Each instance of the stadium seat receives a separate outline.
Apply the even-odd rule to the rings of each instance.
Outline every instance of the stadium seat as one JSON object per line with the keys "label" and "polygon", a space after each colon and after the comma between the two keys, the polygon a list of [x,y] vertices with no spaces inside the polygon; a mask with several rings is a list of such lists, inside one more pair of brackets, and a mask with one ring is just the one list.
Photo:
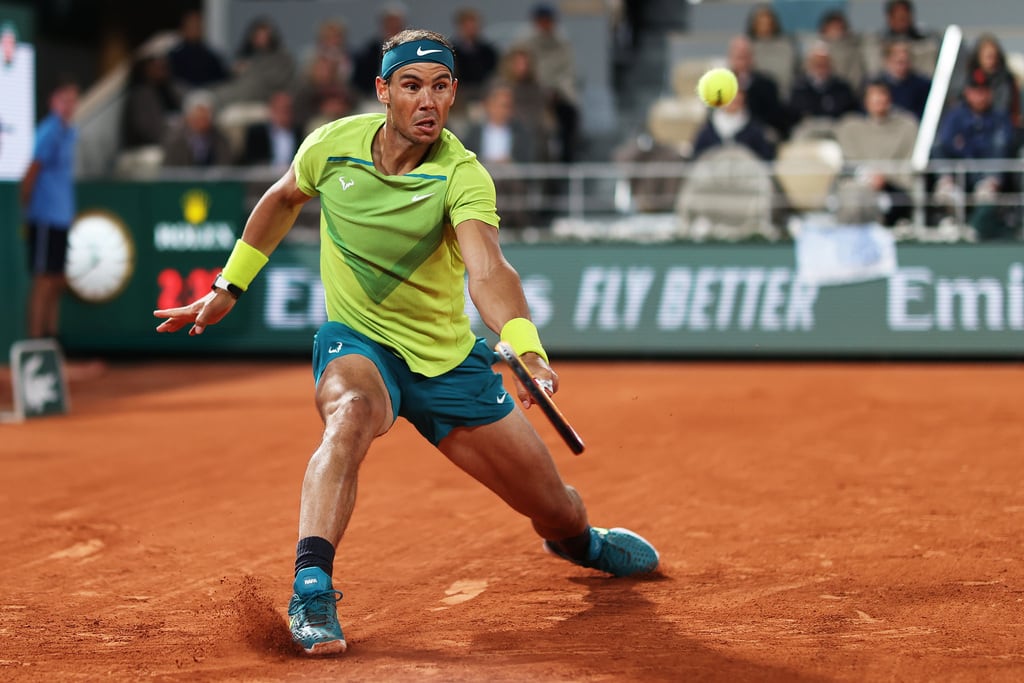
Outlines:
{"label": "stadium seat", "polygon": [[126,150],[117,154],[113,171],[116,176],[127,178],[147,178],[156,176],[162,167],[164,155],[163,149],[158,145],[152,145]]}
{"label": "stadium seat", "polygon": [[679,151],[684,156],[690,155],[694,138],[707,117],[707,108],[695,95],[686,98],[670,96],[657,99],[648,111],[648,130],[655,141],[661,144],[667,145]]}
{"label": "stadium seat", "polygon": [[803,119],[795,126],[791,132],[790,138],[795,140],[800,139],[835,139],[837,123],[832,119],[828,117],[809,117]]}
{"label": "stadium seat", "polygon": [[818,211],[826,209],[833,182],[842,169],[843,163],[843,155],[838,141],[827,139],[804,138],[789,141],[779,146],[776,164],[776,179],[792,209],[798,211]]}
{"label": "stadium seat", "polygon": [[911,58],[914,69],[925,77],[930,78],[934,75],[940,44],[938,40],[921,40],[911,42]]}
{"label": "stadium seat", "polygon": [[777,86],[780,97],[784,100],[788,100],[793,84],[798,57],[796,43],[786,38],[767,41],[763,40],[753,41],[752,45],[754,52],[754,63],[759,71],[769,74],[774,80]]}
{"label": "stadium seat", "polygon": [[267,121],[269,116],[267,103],[259,102],[240,102],[227,105],[216,115],[217,124],[228,139],[230,145],[233,158],[239,158],[242,153],[245,141],[245,133],[248,126],[253,124]]}
{"label": "stadium seat", "polygon": [[772,223],[772,211],[774,190],[769,166],[743,145],[729,144],[704,152],[695,163],[679,195],[676,208],[680,227],[679,237],[685,239],[734,241],[758,237],[773,239],[778,235]]}

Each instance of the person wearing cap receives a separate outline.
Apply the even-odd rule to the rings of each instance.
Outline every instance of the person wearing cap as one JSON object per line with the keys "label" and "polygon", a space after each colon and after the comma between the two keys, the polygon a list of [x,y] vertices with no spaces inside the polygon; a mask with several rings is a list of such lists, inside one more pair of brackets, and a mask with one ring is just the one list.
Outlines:
{"label": "person wearing cap", "polygon": [[[1011,158],[1015,133],[1009,115],[993,108],[993,96],[990,78],[984,70],[978,68],[969,72],[963,91],[963,100],[948,112],[941,123],[938,131],[935,158],[949,160],[998,160]],[[973,206],[969,220],[981,239],[998,237],[1003,229],[995,219],[994,200],[1005,184],[1004,173],[991,171],[975,171],[965,174],[966,187],[959,187],[953,175],[940,175],[935,192],[937,202],[948,204],[957,203],[961,195],[970,194]]]}
{"label": "person wearing cap", "polygon": [[[321,441],[308,464],[301,492],[293,594],[288,609],[292,638],[309,655],[340,653],[347,649],[335,606],[342,596],[333,583],[334,555],[354,509],[358,471],[374,440],[388,432],[398,417],[404,417],[439,451],[530,521],[550,554],[619,577],[655,570],[659,555],[645,539],[625,529],[591,527],[581,496],[563,481],[547,448],[493,369],[497,354],[473,333],[465,309],[467,291],[486,325],[514,348],[546,391],[557,392],[559,378],[548,363],[518,275],[500,251],[494,183],[481,162],[444,126],[457,91],[451,42],[433,30],[405,30],[384,43],[375,93],[386,111],[345,117],[316,129],[302,144],[290,168],[259,200],[211,292],[187,306],[155,311],[161,332],[173,332],[191,325],[190,334],[200,334],[229,313],[287,234],[306,201],[319,196],[321,208],[321,273],[328,320],[317,332],[312,346],[316,404],[324,424]],[[517,398],[528,408],[530,396],[520,387]]]}

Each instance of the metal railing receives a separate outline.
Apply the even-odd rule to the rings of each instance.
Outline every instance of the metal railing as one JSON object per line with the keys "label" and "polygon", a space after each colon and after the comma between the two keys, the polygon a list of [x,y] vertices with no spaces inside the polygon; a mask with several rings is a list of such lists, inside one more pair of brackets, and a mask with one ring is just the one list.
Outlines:
{"label": "metal railing", "polygon": [[[726,161],[719,165],[698,162],[654,162],[500,165],[489,169],[497,187],[499,211],[512,239],[524,237],[537,240],[578,239],[656,240],[790,238],[794,222],[811,218],[817,221],[866,222],[882,219],[878,193],[847,190],[865,187],[864,179],[873,173],[905,179],[904,193],[890,193],[890,207],[906,209],[904,218],[892,226],[900,239],[967,241],[985,239],[972,224],[979,209],[998,214],[998,220],[1005,224],[1000,237],[1019,240],[1024,219],[1024,161],[1018,158],[993,161],[930,161],[923,171],[914,171],[909,162],[861,162],[826,171],[817,166],[784,163],[737,166]],[[207,169],[160,169],[149,180],[182,180],[195,182],[240,181],[247,184],[248,209],[280,174],[279,169],[224,167]],[[751,201],[754,186],[767,193],[757,228],[744,234],[743,220],[729,226],[728,218],[740,203]],[[683,223],[701,218],[702,210],[712,223],[724,221],[725,237],[712,230],[702,236]],[[977,177],[998,176],[1002,182],[999,192],[976,195],[970,186]],[[297,229],[317,229],[319,203],[309,202],[299,217]],[[952,179],[952,191],[940,192],[940,180],[945,177]],[[795,203],[794,188],[812,188]],[[701,190],[693,190],[695,174],[699,174]]]}

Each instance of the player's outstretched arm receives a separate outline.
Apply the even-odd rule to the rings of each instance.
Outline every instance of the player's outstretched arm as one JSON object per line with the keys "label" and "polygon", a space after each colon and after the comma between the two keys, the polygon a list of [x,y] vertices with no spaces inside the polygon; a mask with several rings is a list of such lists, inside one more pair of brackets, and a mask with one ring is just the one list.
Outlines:
{"label": "player's outstretched arm", "polygon": [[[496,228],[478,220],[466,220],[456,227],[461,253],[466,264],[470,295],[485,324],[513,346],[533,375],[552,394],[558,390],[558,375],[550,368],[535,329],[529,321],[529,309],[518,273],[508,262],[501,251]],[[533,402],[526,390],[520,386],[517,394],[524,407],[529,408]],[[514,339],[506,339],[511,334]]]}
{"label": "player's outstretched arm", "polygon": [[186,306],[154,311],[154,316],[165,319],[157,328],[157,332],[175,332],[190,324],[189,335],[200,335],[208,325],[216,324],[232,309],[238,297],[238,291],[245,291],[266,260],[292,227],[303,204],[312,198],[298,188],[294,170],[291,166],[286,173],[265,192],[250,215],[242,236],[228,261],[242,262],[242,275],[240,281],[231,283],[234,291],[220,288],[214,290]]}

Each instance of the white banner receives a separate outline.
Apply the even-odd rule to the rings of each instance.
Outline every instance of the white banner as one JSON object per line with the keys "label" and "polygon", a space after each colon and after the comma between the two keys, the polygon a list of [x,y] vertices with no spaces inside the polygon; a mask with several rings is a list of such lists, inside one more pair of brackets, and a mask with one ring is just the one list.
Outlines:
{"label": "white banner", "polygon": [[6,20],[0,12],[0,180],[20,180],[32,158],[34,143],[35,93],[35,56],[33,46],[18,36],[14,23]]}
{"label": "white banner", "polygon": [[890,231],[878,224],[852,225],[824,225],[804,224],[798,232],[795,243],[796,249],[797,280],[815,286],[848,284],[889,277],[896,271],[897,265],[895,241]]}

